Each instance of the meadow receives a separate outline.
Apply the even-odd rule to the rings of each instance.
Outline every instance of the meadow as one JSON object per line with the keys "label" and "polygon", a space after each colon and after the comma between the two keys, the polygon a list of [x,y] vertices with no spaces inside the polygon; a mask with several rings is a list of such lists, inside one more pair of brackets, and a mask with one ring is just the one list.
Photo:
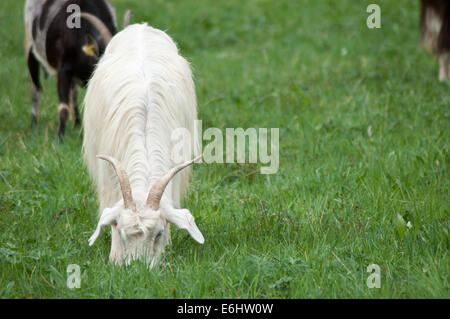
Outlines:
{"label": "meadow", "polygon": [[[0,241],[0,298],[450,298],[450,244],[449,171],[450,83],[438,83],[438,62],[432,55],[421,48],[419,40],[419,1],[401,0],[378,0],[381,10],[381,29],[369,29],[366,25],[368,1],[340,0],[229,0],[225,1],[139,0],[113,0],[120,21],[127,8],[133,10],[132,23],[145,22],[168,33],[178,44],[181,54],[189,60],[194,71],[199,113],[204,128],[280,128],[279,170],[276,174],[264,175],[260,173],[261,164],[195,164],[190,188],[183,205],[189,208],[205,238],[203,246],[197,243],[184,231],[172,228],[172,245],[168,246],[159,266],[149,271],[142,261],[123,268],[109,263],[110,236],[107,230],[91,248],[87,241],[97,225],[97,197],[81,156],[82,130],[69,125],[63,144],[57,140],[57,106],[56,81],[54,77],[43,80],[40,120],[36,127],[31,128],[30,87],[24,51],[23,1],[2,0],[0,4]],[[80,265],[81,288],[67,288],[67,267],[72,264]],[[371,274],[366,268],[373,263],[380,267],[380,288],[368,288],[366,281]]]}

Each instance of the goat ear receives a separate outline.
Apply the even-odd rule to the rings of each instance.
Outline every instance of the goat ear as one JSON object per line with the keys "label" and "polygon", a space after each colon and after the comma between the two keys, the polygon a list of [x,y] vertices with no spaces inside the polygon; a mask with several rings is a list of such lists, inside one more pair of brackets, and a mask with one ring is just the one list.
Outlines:
{"label": "goat ear", "polygon": [[185,209],[179,209],[167,208],[163,209],[164,215],[167,221],[173,224],[178,228],[187,230],[191,237],[202,245],[204,242],[204,238],[197,226],[192,215],[189,210]]}
{"label": "goat ear", "polygon": [[118,216],[119,209],[117,208],[105,208],[103,211],[98,223],[97,227],[95,231],[89,240],[89,246],[92,246],[101,233],[103,227],[110,225],[116,224]]}
{"label": "goat ear", "polygon": [[94,38],[91,35],[87,34],[85,38],[85,43],[82,47],[82,51],[88,56],[98,58],[99,54],[99,50],[98,45]]}

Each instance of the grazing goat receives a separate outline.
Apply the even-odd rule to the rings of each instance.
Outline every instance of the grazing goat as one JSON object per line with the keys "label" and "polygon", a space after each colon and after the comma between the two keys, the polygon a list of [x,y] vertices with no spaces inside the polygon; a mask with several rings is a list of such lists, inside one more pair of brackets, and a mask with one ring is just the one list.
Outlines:
{"label": "grazing goat", "polygon": [[[94,67],[112,36],[117,32],[116,18],[114,9],[108,0],[27,0],[25,6],[25,47],[29,72],[32,84],[32,125],[37,124],[39,109],[39,103],[41,87],[39,77],[39,69],[41,65],[46,73],[57,76],[57,88],[59,100],[59,121],[58,136],[62,137],[65,131],[66,123],[69,115],[75,113],[74,125],[80,124],[80,118],[77,103],[76,83],[85,86],[93,71]],[[79,25],[71,25],[76,8],[80,10]],[[129,21],[129,12],[127,12],[124,21]]]}
{"label": "grazing goat", "polygon": [[177,166],[172,153],[175,143],[171,137],[174,130],[181,129],[190,131],[190,137],[183,140],[184,158],[192,158],[192,151],[199,146],[194,133],[194,123],[197,118],[195,89],[189,64],[178,52],[177,46],[166,33],[143,24],[136,24],[128,27],[113,37],[97,66],[89,83],[84,103],[84,114],[83,118],[84,134],[83,151],[88,170],[96,185],[99,198],[101,215],[96,229],[89,241],[90,246],[94,243],[105,226],[112,225],[110,261],[128,264],[134,259],[143,258],[150,267],[156,265],[163,250],[170,241],[170,223],[186,231],[199,243],[203,243],[204,239],[188,209],[180,209],[181,198],[188,185],[189,168],[182,170],[202,156]]}
{"label": "grazing goat", "polygon": [[450,0],[421,0],[421,37],[422,45],[437,56],[439,60],[439,79],[441,82],[450,78]]}

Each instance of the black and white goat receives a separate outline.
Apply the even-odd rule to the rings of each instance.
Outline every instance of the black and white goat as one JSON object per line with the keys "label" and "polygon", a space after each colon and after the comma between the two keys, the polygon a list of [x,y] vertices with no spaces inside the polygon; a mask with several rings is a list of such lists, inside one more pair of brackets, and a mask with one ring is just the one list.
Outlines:
{"label": "black and white goat", "polygon": [[[80,125],[80,117],[77,104],[77,92],[76,85],[85,86],[93,71],[99,57],[104,51],[113,34],[117,33],[117,26],[115,12],[109,0],[27,0],[25,6],[25,29],[26,33],[25,46],[28,67],[32,85],[32,125],[37,122],[39,113],[39,102],[41,87],[39,77],[39,70],[41,65],[46,73],[57,76],[57,87],[59,102],[59,124],[58,133],[60,137],[64,134],[67,120],[70,115],[74,114],[74,125]],[[129,21],[129,10],[124,18],[124,25]],[[73,23],[74,19],[78,19],[79,23]]]}
{"label": "black and white goat", "polygon": [[450,78],[450,0],[421,0],[421,35],[422,45],[437,56],[439,60],[439,79],[441,82]]}

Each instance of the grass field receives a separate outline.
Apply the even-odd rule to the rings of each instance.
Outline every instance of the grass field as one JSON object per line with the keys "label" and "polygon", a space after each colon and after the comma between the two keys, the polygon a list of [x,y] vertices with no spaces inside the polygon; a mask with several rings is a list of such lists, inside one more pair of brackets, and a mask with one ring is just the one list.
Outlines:
{"label": "grass field", "polygon": [[[55,77],[45,79],[38,127],[30,128],[31,108],[29,83],[23,47],[23,1],[0,1],[0,151],[0,298],[450,298],[449,216],[449,171],[450,83],[438,83],[438,61],[419,46],[419,1],[377,1],[381,8],[381,29],[368,29],[366,6],[374,1],[335,0],[233,0],[221,1],[113,0],[120,21],[127,7],[133,10],[132,22],[144,22],[168,32],[178,44],[181,52],[193,65],[202,128],[280,128],[280,166],[277,175],[260,175],[260,165],[218,164],[196,165],[189,193],[183,204],[192,211],[206,244],[200,246],[183,231],[172,229],[172,241],[159,266],[150,272],[141,261],[123,268],[109,264],[110,234],[106,231],[92,248],[88,246],[88,239],[97,225],[96,194],[81,158],[82,133],[69,125],[64,143],[57,141],[57,103]],[[81,289],[67,289],[67,266],[77,263],[81,269]],[[381,271],[381,288],[369,289],[366,284],[369,264],[378,264]]]}

